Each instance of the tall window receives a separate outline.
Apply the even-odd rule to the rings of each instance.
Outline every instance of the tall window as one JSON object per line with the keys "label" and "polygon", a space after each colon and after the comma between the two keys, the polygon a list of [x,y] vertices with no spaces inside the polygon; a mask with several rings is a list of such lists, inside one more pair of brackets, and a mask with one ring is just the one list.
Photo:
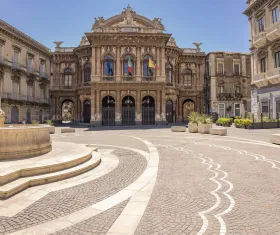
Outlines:
{"label": "tall window", "polygon": [[104,62],[104,76],[114,76],[114,60],[112,56],[108,55],[106,57],[105,55]]}
{"label": "tall window", "polygon": [[277,100],[276,103],[276,113],[278,113],[278,117],[280,118],[280,100]]}
{"label": "tall window", "polygon": [[240,90],[241,92],[241,88],[240,83],[237,83],[234,85],[234,89],[235,93],[241,93]]}
{"label": "tall window", "polygon": [[240,103],[235,103],[234,106],[234,116],[241,116],[240,107]]}
{"label": "tall window", "polygon": [[262,16],[261,20],[260,18],[258,22],[259,24],[259,32],[263,32],[264,30],[264,19]]}
{"label": "tall window", "polygon": [[219,103],[218,106],[218,116],[220,117],[224,117],[225,115],[225,104],[223,103]]}
{"label": "tall window", "polygon": [[19,63],[19,52],[18,51],[14,51],[13,59],[13,63]]}
{"label": "tall window", "polygon": [[18,82],[13,80],[12,83],[12,94],[14,95],[18,95],[19,93],[19,83]]}
{"label": "tall window", "polygon": [[168,83],[172,83],[172,66],[169,64],[167,64],[166,67],[166,82]]}
{"label": "tall window", "polygon": [[239,65],[240,64],[234,64],[234,73],[235,75],[239,75],[240,74]]}
{"label": "tall window", "polygon": [[260,67],[261,73],[267,72],[266,71],[266,58],[262,58],[260,61]]}
{"label": "tall window", "polygon": [[84,67],[84,81],[87,82],[91,80],[91,67],[90,63],[86,63]]}
{"label": "tall window", "polygon": [[224,83],[222,82],[220,82],[218,86],[218,92],[220,93],[224,93]]}
{"label": "tall window", "polygon": [[276,68],[280,67],[280,51],[279,51],[275,53],[275,66]]}
{"label": "tall window", "polygon": [[123,64],[123,75],[126,76],[134,76],[134,63],[133,59],[131,55],[128,55],[124,57]]}
{"label": "tall window", "polygon": [[272,11],[272,15],[273,23],[279,22],[278,21],[278,7],[274,8]]}
{"label": "tall window", "polygon": [[29,97],[33,96],[33,86],[28,84],[27,87],[27,97]]}
{"label": "tall window", "polygon": [[224,68],[223,63],[218,63],[218,74],[223,74],[224,70]]}
{"label": "tall window", "polygon": [[32,63],[33,61],[32,57],[28,56],[27,59],[27,66],[30,70],[32,67]]}
{"label": "tall window", "polygon": [[191,69],[187,68],[189,69],[186,69],[186,71],[184,75],[184,85],[191,86],[192,86],[192,73]]}
{"label": "tall window", "polygon": [[269,108],[269,101],[267,100],[265,100],[261,102],[262,106],[262,110],[261,110],[264,115],[264,116],[268,116]]}
{"label": "tall window", "polygon": [[45,71],[45,63],[41,62],[40,65],[40,69],[39,67],[40,73],[44,73]]}
{"label": "tall window", "polygon": [[72,84],[72,70],[70,68],[66,68],[64,71],[65,86],[71,86]]}
{"label": "tall window", "polygon": [[153,76],[154,74],[154,69],[150,68],[149,67],[149,57],[152,61],[153,60],[152,56],[147,55],[147,56],[144,57],[143,64],[143,76]]}
{"label": "tall window", "polygon": [[40,89],[40,98],[43,98],[41,99],[45,98],[45,89],[46,88],[42,87]]}
{"label": "tall window", "polygon": [[0,57],[3,57],[3,46],[0,41]]}

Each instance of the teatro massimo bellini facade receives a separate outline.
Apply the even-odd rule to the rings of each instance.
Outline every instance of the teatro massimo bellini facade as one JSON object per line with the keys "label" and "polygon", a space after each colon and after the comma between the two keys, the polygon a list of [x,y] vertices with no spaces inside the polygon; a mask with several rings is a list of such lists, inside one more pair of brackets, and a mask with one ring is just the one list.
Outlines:
{"label": "teatro massimo bellini facade", "polygon": [[[191,111],[204,112],[203,83],[204,79],[205,53],[200,52],[199,43],[193,43],[197,48],[179,48],[171,34],[164,33],[165,29],[159,17],[151,20],[137,14],[129,5],[122,13],[106,20],[102,17],[95,18],[95,22],[92,27],[92,31],[85,34],[77,48],[61,47],[62,42],[55,42],[57,46],[52,56],[51,109],[51,115],[54,120],[61,121],[74,121],[92,124],[96,126],[103,125],[150,125],[170,123],[185,120]],[[150,58],[159,68],[155,70],[148,67]],[[127,68],[132,66],[132,72]]]}

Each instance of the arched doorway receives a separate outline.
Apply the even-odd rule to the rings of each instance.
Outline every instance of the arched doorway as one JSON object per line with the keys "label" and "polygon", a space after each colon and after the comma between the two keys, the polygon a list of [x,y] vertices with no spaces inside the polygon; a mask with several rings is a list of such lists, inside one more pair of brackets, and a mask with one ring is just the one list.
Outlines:
{"label": "arched doorway", "polygon": [[72,101],[70,100],[65,100],[62,104],[61,115],[62,119],[62,123],[69,123],[73,121],[74,119],[74,105]]}
{"label": "arched doorway", "polygon": [[91,102],[89,100],[85,100],[84,102],[83,113],[83,117],[84,123],[90,123],[91,115]]}
{"label": "arched doorway", "polygon": [[115,125],[115,101],[113,97],[111,96],[107,96],[103,98],[102,103],[102,125],[106,126],[110,126]]}
{"label": "arched doorway", "polygon": [[183,113],[182,117],[183,115],[183,120],[181,121],[188,121],[188,117],[190,114],[190,113],[195,111],[195,104],[193,100],[189,99],[188,99],[184,101],[183,106],[183,112],[181,113]]}
{"label": "arched doorway", "polygon": [[18,108],[14,106],[13,108],[12,106],[11,115],[11,123],[16,124],[19,122],[19,115]]}
{"label": "arched doorway", "polygon": [[166,100],[166,121],[169,123],[173,123],[173,102],[172,100],[168,100],[167,102]]}
{"label": "arched doorway", "polygon": [[127,96],[123,98],[122,103],[122,125],[135,125],[135,102],[134,98],[130,96]]}
{"label": "arched doorway", "polygon": [[26,113],[26,123],[29,124],[31,123],[31,112],[29,108]]}
{"label": "arched doorway", "polygon": [[154,125],[155,123],[155,105],[154,98],[150,96],[145,96],[142,100],[142,125]]}

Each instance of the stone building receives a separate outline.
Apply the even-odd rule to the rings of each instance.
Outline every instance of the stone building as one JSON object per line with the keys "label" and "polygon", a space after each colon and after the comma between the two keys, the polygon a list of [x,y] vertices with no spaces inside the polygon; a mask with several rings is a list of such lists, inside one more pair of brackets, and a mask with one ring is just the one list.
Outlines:
{"label": "stone building", "polygon": [[243,53],[221,52],[212,52],[206,55],[205,75],[204,90],[206,109],[207,113],[212,113],[214,117],[229,117],[240,116],[243,111],[250,112],[251,110],[251,104],[250,100],[251,92],[250,88],[251,80],[251,65],[250,54]]}
{"label": "stone building", "polygon": [[244,13],[248,16],[250,28],[250,49],[252,53],[251,61],[252,73],[252,111],[256,116],[259,108],[261,112],[271,118],[276,118],[278,112],[280,114],[280,31],[279,12],[280,2],[276,0],[248,0],[247,2],[248,6]]}
{"label": "stone building", "polygon": [[[78,47],[61,47],[62,42],[56,42],[56,48],[52,56],[52,62],[51,107],[51,115],[54,120],[65,121],[75,121],[87,123],[91,122],[96,125],[117,125],[158,124],[186,120],[191,111],[204,112],[205,108],[203,90],[205,63],[205,53],[201,52],[199,43],[195,43],[195,48],[187,49],[179,48],[171,34],[167,34],[160,18],[155,18],[151,20],[137,14],[129,5],[122,13],[105,20],[103,17],[96,17],[91,32],[85,33]],[[155,68],[149,67],[150,60]]]}
{"label": "stone building", "polygon": [[50,50],[44,46],[0,19],[0,95],[2,104],[2,108],[6,115],[6,123],[15,123],[22,122],[24,119],[28,124],[33,120],[42,122],[49,117],[49,109],[50,105],[49,100],[49,88],[50,84],[49,80],[50,76]]}

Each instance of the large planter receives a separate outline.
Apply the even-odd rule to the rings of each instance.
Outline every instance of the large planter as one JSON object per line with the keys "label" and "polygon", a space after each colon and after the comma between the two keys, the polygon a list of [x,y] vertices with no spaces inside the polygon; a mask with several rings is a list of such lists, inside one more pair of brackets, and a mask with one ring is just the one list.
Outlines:
{"label": "large planter", "polygon": [[280,123],[279,126],[277,122],[264,122],[262,123],[254,123],[253,125],[254,129],[269,129],[278,128],[280,127]]}
{"label": "large planter", "polygon": [[189,123],[188,126],[189,133],[198,133],[198,124],[196,123]]}
{"label": "large planter", "polygon": [[14,159],[18,159],[22,158],[31,157],[47,153],[52,149],[50,136],[49,133],[49,126],[41,126],[25,127],[21,126],[23,127],[0,128],[0,160]]}
{"label": "large planter", "polygon": [[0,116],[0,127],[4,127],[4,125],[5,117]]}
{"label": "large planter", "polygon": [[210,128],[212,128],[212,124],[198,124],[198,133],[205,134],[209,134],[210,132]]}

